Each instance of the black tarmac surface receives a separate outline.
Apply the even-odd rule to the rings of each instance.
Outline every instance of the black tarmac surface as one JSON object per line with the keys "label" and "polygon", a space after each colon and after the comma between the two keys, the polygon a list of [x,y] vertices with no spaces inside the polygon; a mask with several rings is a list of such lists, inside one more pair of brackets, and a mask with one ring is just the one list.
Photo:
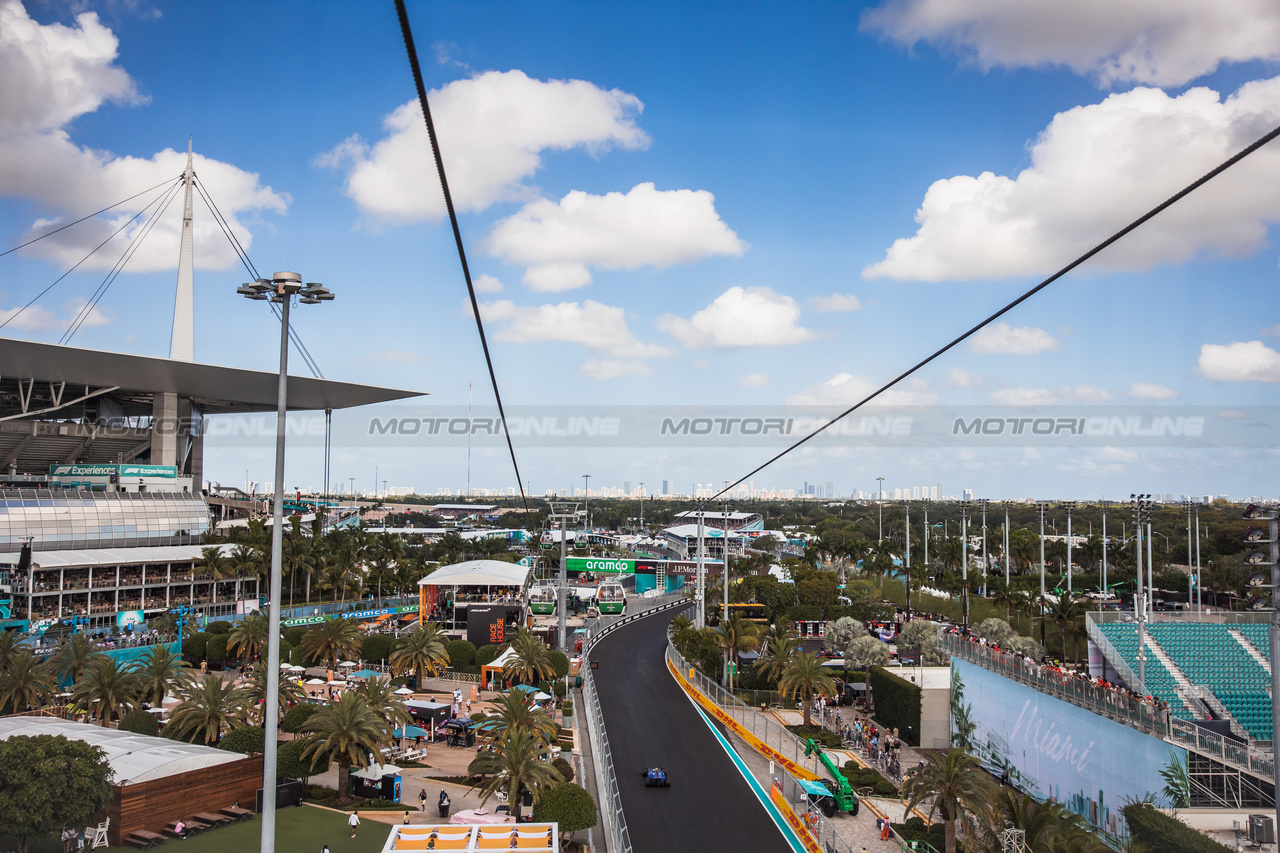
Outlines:
{"label": "black tarmac surface", "polygon": [[[667,670],[664,658],[669,614],[658,614],[617,630],[592,650],[590,659],[598,665],[594,674],[612,755],[626,822],[635,853],[671,853],[675,851],[723,851],[727,853],[790,853],[790,846],[701,717]],[[646,788],[643,771],[656,765],[667,769],[670,788]]]}

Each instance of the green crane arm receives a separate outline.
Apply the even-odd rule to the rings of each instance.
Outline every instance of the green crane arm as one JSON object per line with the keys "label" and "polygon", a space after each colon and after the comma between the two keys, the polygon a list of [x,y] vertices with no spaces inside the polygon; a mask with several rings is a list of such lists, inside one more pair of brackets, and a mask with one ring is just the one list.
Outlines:
{"label": "green crane arm", "polygon": [[848,811],[852,809],[857,800],[856,795],[848,780],[826,753],[821,746],[812,739],[807,739],[806,744],[806,756],[816,755],[831,777],[836,787],[834,793],[838,806],[843,810]]}

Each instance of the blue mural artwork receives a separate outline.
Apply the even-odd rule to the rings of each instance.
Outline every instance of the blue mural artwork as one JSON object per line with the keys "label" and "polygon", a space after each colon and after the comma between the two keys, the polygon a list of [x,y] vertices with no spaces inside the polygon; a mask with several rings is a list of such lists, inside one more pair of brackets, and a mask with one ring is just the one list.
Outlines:
{"label": "blue mural artwork", "polygon": [[997,775],[1006,774],[1012,784],[1039,800],[1055,800],[1112,836],[1127,835],[1121,810],[1127,802],[1154,795],[1158,804],[1168,805],[1168,775],[1171,768],[1186,767],[1187,755],[1185,750],[954,657],[952,661],[951,729],[953,745],[964,747]]}

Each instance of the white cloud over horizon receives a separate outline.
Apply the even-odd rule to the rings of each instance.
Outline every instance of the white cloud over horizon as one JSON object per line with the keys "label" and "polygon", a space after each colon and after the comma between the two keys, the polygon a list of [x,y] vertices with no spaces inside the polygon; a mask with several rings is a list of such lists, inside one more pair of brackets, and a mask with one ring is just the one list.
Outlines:
{"label": "white cloud over horizon", "polygon": [[665,314],[655,321],[656,326],[690,349],[709,347],[723,349],[758,346],[784,346],[813,340],[815,333],[798,325],[801,311],[795,299],[766,287],[748,287],[734,286],[725,291],[707,307],[696,312],[688,319]]}
{"label": "white cloud over horizon", "polygon": [[752,373],[742,376],[738,383],[742,387],[770,387],[774,384],[767,375],[758,373]]}
{"label": "white cloud over horizon", "polygon": [[517,306],[510,299],[481,304],[481,313],[485,323],[494,322],[504,324],[494,336],[495,340],[516,343],[562,342],[579,344],[599,354],[616,359],[635,359],[668,356],[670,351],[661,345],[643,343],[629,330],[624,309],[590,300],[527,307]]}
{"label": "white cloud over horizon", "polygon": [[1095,386],[1083,384],[1072,387],[1064,386],[1053,389],[1038,387],[1011,387],[993,390],[988,395],[989,401],[995,405],[1018,406],[1044,406],[1071,403],[1082,404],[1100,404],[1112,402],[1113,398],[1111,391]]}
{"label": "white cloud over horizon", "polygon": [[[868,377],[844,373],[840,373],[820,385],[800,391],[786,398],[785,403],[789,405],[817,406],[852,405],[859,402],[875,391],[881,384]],[[910,379],[868,402],[867,406],[930,405],[937,402],[937,395],[932,391],[928,382],[921,379]]]}
{"label": "white cloud over horizon", "polygon": [[1064,3],[1029,3],[1024,0],[889,0],[863,14],[860,30],[878,32],[909,47],[922,41],[953,50],[985,71],[994,68],[1063,66],[1108,85],[1123,81],[1176,87],[1213,71],[1225,63],[1280,59],[1280,6],[1269,0],[1127,0],[1123,4],[1105,0],[1076,0]]}
{"label": "white cloud over horizon", "polygon": [[1195,371],[1208,379],[1229,382],[1280,382],[1280,353],[1259,341],[1233,342],[1226,345],[1202,344]]}
{"label": "white cloud over horizon", "polygon": [[652,370],[648,365],[641,361],[634,359],[623,360],[619,359],[605,359],[589,358],[580,365],[579,372],[591,379],[599,381],[605,381],[622,376],[639,376],[652,374]]}
{"label": "white cloud over horizon", "polygon": [[87,300],[82,297],[78,297],[67,302],[61,306],[61,316],[37,303],[24,310],[20,307],[8,309],[0,308],[0,323],[4,323],[6,328],[27,331],[44,331],[67,330],[73,323],[77,323],[82,327],[103,327],[111,324],[115,321],[101,309],[101,305],[96,305],[86,311]]}
{"label": "white cloud over horizon", "polygon": [[1164,385],[1155,383],[1130,383],[1125,393],[1130,398],[1142,400],[1166,400],[1175,399],[1181,396],[1179,392]]}
{"label": "white cloud over horizon", "polygon": [[[499,202],[532,198],[536,191],[525,182],[541,168],[544,152],[580,149],[594,158],[615,147],[632,150],[647,147],[650,137],[634,123],[644,106],[637,97],[617,89],[605,90],[585,80],[537,80],[519,70],[482,72],[431,91],[428,96],[456,210],[477,212]],[[439,219],[447,214],[433,158],[422,156],[431,146],[417,98],[403,104],[383,119],[384,137],[371,144],[355,134],[315,160],[318,165],[345,169],[345,192],[374,223],[386,224]]]}
{"label": "white cloud over horizon", "polygon": [[968,341],[968,349],[974,353],[987,354],[1029,355],[1059,349],[1060,342],[1044,330],[1037,327],[1015,327],[1003,322],[997,322],[981,329]]}
{"label": "white cloud over horizon", "polygon": [[718,217],[711,192],[684,189],[660,191],[651,183],[640,183],[626,193],[612,192],[600,196],[572,190],[558,202],[546,199],[531,202],[515,214],[499,222],[481,244],[480,249],[509,263],[527,268],[523,281],[532,291],[551,292],[580,288],[592,282],[590,268],[634,270],[643,266],[658,268],[691,263],[716,255],[741,256],[747,245]]}
{"label": "white cloud over horizon", "polygon": [[[1174,98],[1157,89],[1141,88],[1107,97],[1104,101],[1060,112],[1030,146],[1031,165],[1013,178],[986,172],[937,180],[928,188],[915,218],[920,227],[913,236],[895,240],[881,261],[864,268],[863,277],[918,281],[993,279],[1044,274],[1062,266],[1244,147],[1280,122],[1280,77],[1249,82],[1225,99],[1208,88],[1193,88]],[[1236,258],[1265,247],[1268,225],[1280,220],[1280,198],[1268,189],[1280,181],[1280,153],[1267,146],[1090,260],[1089,269],[1136,272],[1191,259],[1202,253]]]}

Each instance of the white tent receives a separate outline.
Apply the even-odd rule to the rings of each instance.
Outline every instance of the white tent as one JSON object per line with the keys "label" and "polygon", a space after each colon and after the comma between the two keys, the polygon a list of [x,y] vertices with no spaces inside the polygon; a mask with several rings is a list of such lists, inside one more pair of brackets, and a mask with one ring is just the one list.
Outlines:
{"label": "white tent", "polygon": [[526,582],[530,568],[496,560],[474,560],[439,568],[419,581],[419,586],[450,587],[464,586],[501,587],[522,587]]}

